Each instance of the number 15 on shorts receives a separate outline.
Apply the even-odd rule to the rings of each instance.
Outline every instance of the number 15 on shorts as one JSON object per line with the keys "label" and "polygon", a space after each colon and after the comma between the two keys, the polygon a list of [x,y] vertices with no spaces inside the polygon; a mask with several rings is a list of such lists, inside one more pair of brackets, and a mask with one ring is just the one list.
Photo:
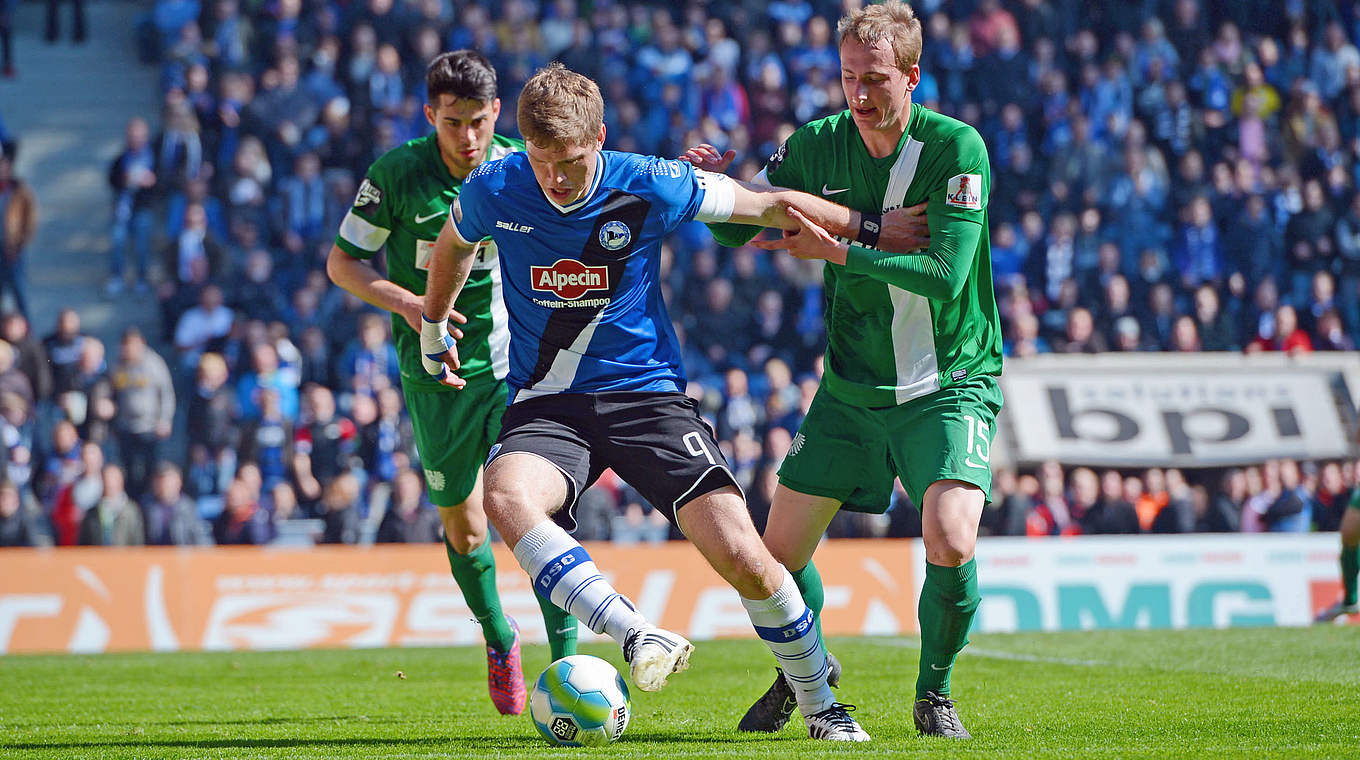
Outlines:
{"label": "number 15 on shorts", "polygon": [[964,464],[969,467],[988,470],[990,458],[990,429],[987,423],[971,415],[963,415],[968,425],[968,435],[967,454]]}

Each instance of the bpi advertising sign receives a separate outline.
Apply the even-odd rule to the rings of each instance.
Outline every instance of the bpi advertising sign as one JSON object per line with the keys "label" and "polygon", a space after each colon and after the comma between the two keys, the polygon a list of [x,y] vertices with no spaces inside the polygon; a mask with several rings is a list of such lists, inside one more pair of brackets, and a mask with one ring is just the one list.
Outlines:
{"label": "bpi advertising sign", "polygon": [[1132,370],[1126,366],[1102,368],[1097,358],[1094,367],[1087,370],[1011,368],[1003,377],[1008,421],[1019,461],[1059,460],[1065,463],[1119,466],[1212,466],[1258,462],[1272,458],[1328,458],[1349,456],[1351,447],[1331,384],[1333,373],[1303,370],[1169,371],[1154,365]]}

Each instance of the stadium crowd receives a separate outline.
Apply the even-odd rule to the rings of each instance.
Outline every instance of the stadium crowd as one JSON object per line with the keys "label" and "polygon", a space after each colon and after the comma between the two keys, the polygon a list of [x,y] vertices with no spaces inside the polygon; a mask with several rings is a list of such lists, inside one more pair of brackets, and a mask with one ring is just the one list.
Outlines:
{"label": "stadium crowd", "polygon": [[[514,135],[515,93],[536,68],[555,59],[598,80],[605,95],[609,148],[673,156],[701,141],[738,152],[734,175],[749,178],[796,125],[843,108],[834,22],[854,1],[635,2],[386,0],[157,0],[137,35],[142,57],[160,68],[162,113],[127,124],[125,149],[108,169],[113,201],[108,295],[155,293],[161,322],[129,331],[109,353],[67,310],[49,324],[29,324],[21,296],[0,327],[0,437],[8,453],[7,477],[0,487],[0,543],[265,543],[303,523],[324,541],[437,540],[439,521],[425,504],[386,319],[328,282],[323,261],[368,164],[396,144],[428,132],[422,109],[424,63],[443,49],[476,47],[498,68],[503,105],[498,132]],[[992,264],[1009,357],[1048,352],[1353,350],[1360,327],[1360,14],[1355,3],[1170,0],[1091,4],[1072,0],[918,0],[926,36],[916,101],[978,126],[990,150],[995,188],[990,201]],[[676,233],[662,257],[665,286],[692,384],[763,524],[779,463],[817,386],[822,342],[820,267],[752,248],[719,249],[701,224]],[[1283,461],[1225,473],[1212,484],[1170,469],[1133,474],[1045,464],[1032,472],[1001,471],[983,527],[998,535],[1332,529],[1359,474],[1351,464]],[[627,486],[608,474],[578,507],[583,539],[664,539],[669,526]],[[843,514],[832,526],[833,535],[913,535],[915,510],[896,506],[885,516]]]}

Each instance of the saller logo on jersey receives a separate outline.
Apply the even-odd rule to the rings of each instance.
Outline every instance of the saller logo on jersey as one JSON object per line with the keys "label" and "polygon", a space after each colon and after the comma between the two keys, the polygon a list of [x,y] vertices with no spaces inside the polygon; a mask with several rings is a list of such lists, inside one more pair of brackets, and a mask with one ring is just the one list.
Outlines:
{"label": "saller logo on jersey", "polygon": [[945,201],[947,205],[973,210],[981,210],[981,177],[977,174],[958,174],[948,180]]}
{"label": "saller logo on jersey", "polygon": [[540,291],[552,292],[560,298],[569,301],[579,299],[591,290],[608,289],[608,269],[604,266],[586,266],[577,259],[558,259],[551,267],[531,266],[532,289]]}

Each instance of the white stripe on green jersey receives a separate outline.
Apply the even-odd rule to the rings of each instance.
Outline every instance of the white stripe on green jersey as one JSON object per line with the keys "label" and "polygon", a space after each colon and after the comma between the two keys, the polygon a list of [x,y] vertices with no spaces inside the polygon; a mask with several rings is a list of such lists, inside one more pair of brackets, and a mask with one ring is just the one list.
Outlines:
{"label": "white stripe on green jersey", "polygon": [[[846,265],[827,264],[824,270],[825,309],[828,337],[824,382],[825,389],[846,403],[868,407],[894,406],[981,375],[998,375],[1001,370],[1001,334],[992,283],[986,207],[991,178],[985,145],[973,127],[913,103],[909,126],[893,154],[881,159],[870,156],[848,111],[802,126],[771,156],[759,178],[773,185],[820,195],[860,211],[881,213],[926,202],[932,237],[930,250],[894,256],[853,246]],[[754,228],[735,225],[711,225],[720,244],[737,246],[755,234]]]}
{"label": "white stripe on green jersey", "polygon": [[[385,246],[388,279],[418,295],[425,294],[430,255],[451,205],[461,190],[462,181],[450,174],[438,151],[434,134],[409,141],[387,152],[370,166],[352,207],[345,216],[335,242],[346,254],[367,260]],[[502,294],[496,245],[487,239],[479,248],[472,272],[454,307],[469,319],[458,347],[462,366],[460,375],[472,382],[504,379],[508,370],[508,320]],[[393,334],[406,390],[451,390],[433,380],[421,367],[418,334],[398,315],[392,315]],[[496,160],[524,148],[521,140],[494,135],[486,160]]]}

